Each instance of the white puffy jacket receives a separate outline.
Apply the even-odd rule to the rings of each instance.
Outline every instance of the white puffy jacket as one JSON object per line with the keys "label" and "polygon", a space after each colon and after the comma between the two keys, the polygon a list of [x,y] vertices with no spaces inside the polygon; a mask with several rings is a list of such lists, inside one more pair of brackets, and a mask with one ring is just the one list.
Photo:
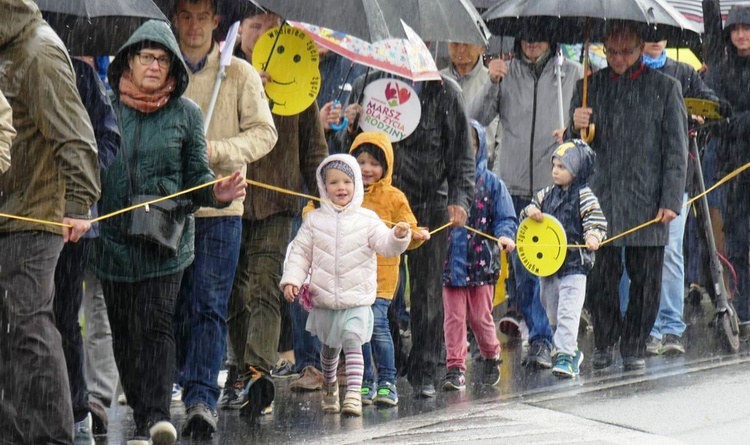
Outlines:
{"label": "white puffy jacket", "polygon": [[338,160],[346,162],[355,173],[355,188],[353,200],[341,211],[325,201],[320,208],[308,214],[291,246],[280,285],[282,290],[288,284],[300,287],[310,272],[310,291],[313,307],[317,307],[337,310],[361,306],[369,306],[375,301],[377,288],[377,268],[376,253],[388,257],[393,257],[405,252],[411,238],[410,234],[401,239],[397,238],[393,229],[389,229],[373,211],[361,207],[364,194],[360,168],[355,158],[346,154],[328,156],[318,168],[316,175],[321,198],[329,200],[321,173],[321,168],[331,161]]}

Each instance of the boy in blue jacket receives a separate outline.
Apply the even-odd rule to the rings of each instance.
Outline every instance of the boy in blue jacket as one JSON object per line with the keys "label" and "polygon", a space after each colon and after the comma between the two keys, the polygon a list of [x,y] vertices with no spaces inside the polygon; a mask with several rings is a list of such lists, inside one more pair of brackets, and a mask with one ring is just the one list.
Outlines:
{"label": "boy in blue jacket", "polygon": [[558,146],[552,156],[552,176],[555,186],[549,186],[536,193],[531,204],[521,211],[520,219],[528,217],[541,223],[544,213],[554,216],[560,221],[565,231],[568,245],[584,245],[588,248],[568,248],[567,255],[561,269],[551,276],[542,278],[540,282],[540,296],[552,326],[556,325],[554,341],[557,352],[552,373],[561,378],[572,378],[578,374],[583,355],[577,346],[577,334],[586,291],[586,278],[594,263],[594,253],[606,236],[607,223],[596,197],[586,183],[588,178],[595,170],[595,153],[583,140],[573,139]]}
{"label": "boy in blue jacket", "polygon": [[444,331],[446,347],[446,362],[448,371],[443,382],[443,390],[459,390],[465,388],[465,377],[467,349],[467,335],[466,326],[467,318],[478,344],[483,360],[483,368],[480,377],[482,383],[494,385],[500,381],[500,347],[492,316],[494,288],[499,276],[500,260],[499,250],[513,251],[515,247],[514,239],[517,226],[516,213],[510,196],[504,183],[493,173],[487,169],[487,158],[485,132],[481,124],[472,120],[474,146],[476,153],[476,177],[473,200],[467,225],[499,239],[498,243],[464,228],[455,228],[450,231],[448,249],[443,274]]}

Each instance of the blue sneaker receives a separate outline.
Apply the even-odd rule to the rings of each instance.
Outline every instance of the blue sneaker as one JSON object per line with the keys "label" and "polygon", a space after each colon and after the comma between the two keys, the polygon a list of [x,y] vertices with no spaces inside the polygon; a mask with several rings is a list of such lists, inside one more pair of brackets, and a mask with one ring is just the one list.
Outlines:
{"label": "blue sneaker", "polygon": [[363,381],[361,388],[361,401],[362,405],[372,405],[374,400],[376,397],[377,393],[374,388],[374,385],[372,381]]}
{"label": "blue sneaker", "polygon": [[557,354],[552,372],[554,375],[560,378],[573,378],[579,374],[579,368],[583,358],[583,353],[578,349],[575,356],[562,353]]}
{"label": "blue sneaker", "polygon": [[398,403],[398,397],[396,385],[388,382],[384,382],[379,384],[376,397],[375,396],[374,403],[379,406],[396,406]]}

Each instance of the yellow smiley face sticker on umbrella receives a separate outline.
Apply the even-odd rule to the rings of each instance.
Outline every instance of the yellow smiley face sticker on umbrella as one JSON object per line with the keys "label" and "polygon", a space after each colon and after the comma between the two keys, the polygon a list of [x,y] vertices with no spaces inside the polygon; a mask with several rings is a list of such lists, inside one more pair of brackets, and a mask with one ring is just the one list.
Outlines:
{"label": "yellow smiley face sticker on umbrella", "polygon": [[318,63],[319,57],[316,44],[304,31],[285,25],[280,28],[276,27],[263,34],[258,40],[253,50],[252,63],[255,68],[267,72],[272,80],[265,85],[265,90],[269,100],[269,106],[274,114],[288,116],[299,114],[310,106],[315,100],[320,90],[321,80]]}
{"label": "yellow smiley face sticker on umbrella", "polygon": [[562,224],[554,217],[544,213],[542,222],[537,222],[529,218],[524,219],[519,226],[516,239],[518,255],[522,263],[532,274],[542,277],[550,276],[557,272],[563,264],[567,253],[567,238]]}

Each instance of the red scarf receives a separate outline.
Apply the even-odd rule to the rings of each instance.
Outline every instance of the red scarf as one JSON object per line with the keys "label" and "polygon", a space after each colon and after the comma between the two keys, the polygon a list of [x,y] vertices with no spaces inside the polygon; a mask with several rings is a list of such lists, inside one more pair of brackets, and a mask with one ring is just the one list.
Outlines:
{"label": "red scarf", "polygon": [[170,76],[162,87],[150,93],[146,93],[140,90],[132,80],[132,73],[130,69],[126,69],[120,78],[119,87],[120,97],[120,101],[126,105],[139,111],[148,114],[157,111],[167,104],[174,89],[176,82],[173,76]]}
{"label": "red scarf", "polygon": [[[632,80],[637,79],[645,71],[646,67],[645,63],[642,62],[640,66],[636,70],[633,66],[624,72],[623,75],[627,75]],[[612,79],[619,80],[621,76],[614,72],[615,71],[610,70],[610,76]]]}

